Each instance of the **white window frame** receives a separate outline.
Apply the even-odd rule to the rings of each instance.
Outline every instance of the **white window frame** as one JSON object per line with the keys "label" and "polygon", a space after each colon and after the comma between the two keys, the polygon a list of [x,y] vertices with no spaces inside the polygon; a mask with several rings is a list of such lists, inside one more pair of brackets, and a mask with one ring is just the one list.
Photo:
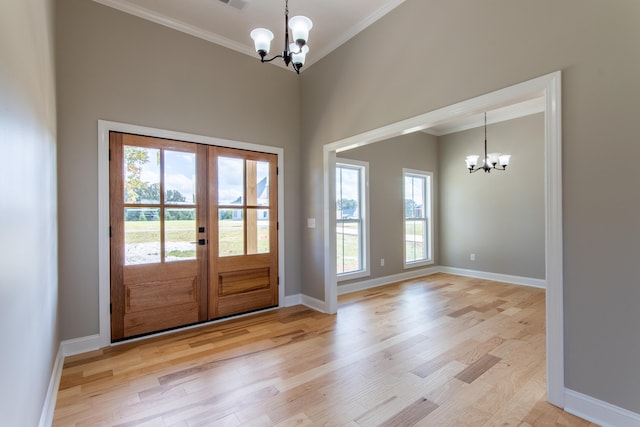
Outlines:
{"label": "white window frame", "polygon": [[[403,168],[402,191],[402,213],[403,235],[402,248],[403,246],[403,264],[405,269],[434,264],[433,250],[434,246],[433,225],[433,172]],[[425,230],[428,238],[426,243],[427,257],[416,261],[407,262],[406,244],[407,245],[406,227],[405,182],[407,177],[415,177],[425,179],[423,200],[425,200],[424,213],[424,220],[426,225]]]}
{"label": "white window frame", "polygon": [[[336,158],[336,169],[342,166],[359,169],[361,175],[360,186],[360,199],[359,213],[361,224],[361,270],[338,274],[336,275],[338,282],[370,276],[370,255],[369,238],[370,232],[368,215],[369,213],[369,162],[340,158]],[[337,225],[340,224],[340,220],[336,218],[336,238],[337,236]],[[337,202],[338,195],[336,192],[334,203]]]}

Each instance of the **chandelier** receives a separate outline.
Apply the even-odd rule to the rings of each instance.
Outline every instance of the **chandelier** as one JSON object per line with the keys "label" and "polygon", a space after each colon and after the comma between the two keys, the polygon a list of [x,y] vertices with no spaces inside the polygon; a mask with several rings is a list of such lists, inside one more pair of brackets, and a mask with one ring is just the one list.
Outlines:
{"label": "chandelier", "polygon": [[[254,42],[256,51],[260,56],[262,63],[266,62],[270,62],[277,58],[282,58],[286,65],[292,64],[293,69],[299,74],[301,68],[303,67],[309,48],[307,44],[309,32],[313,25],[312,21],[308,18],[304,16],[298,16],[292,17],[289,21],[288,12],[288,0],[285,0],[285,32],[284,49],[282,53],[269,59],[264,59],[269,52],[271,42],[274,37],[273,33],[269,30],[264,28],[257,28],[251,31],[250,35]],[[289,44],[289,29],[291,29],[294,42]]]}
{"label": "chandelier", "polygon": [[[504,171],[508,165],[511,155],[498,153],[496,152],[487,154],[487,115],[485,111],[484,116],[484,158],[481,165],[476,168],[480,156],[476,155],[470,155],[465,158],[466,165],[470,173],[473,173],[483,169],[485,173],[490,173],[492,169]],[[497,166],[499,163],[500,167]]]}

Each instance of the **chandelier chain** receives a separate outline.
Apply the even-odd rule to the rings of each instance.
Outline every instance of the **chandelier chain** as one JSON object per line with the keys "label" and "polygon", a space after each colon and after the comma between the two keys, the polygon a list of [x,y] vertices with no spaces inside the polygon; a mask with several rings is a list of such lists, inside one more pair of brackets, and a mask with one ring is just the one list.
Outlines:
{"label": "chandelier chain", "polygon": [[487,114],[485,111],[484,116],[484,159],[485,163],[486,163],[488,159],[487,152]]}

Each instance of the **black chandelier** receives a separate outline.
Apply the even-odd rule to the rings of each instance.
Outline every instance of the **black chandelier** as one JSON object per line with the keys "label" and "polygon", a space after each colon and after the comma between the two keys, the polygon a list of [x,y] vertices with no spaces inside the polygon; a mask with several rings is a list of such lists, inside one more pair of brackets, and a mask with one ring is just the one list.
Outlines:
{"label": "black chandelier", "polygon": [[[473,173],[482,170],[486,173],[490,173],[492,169],[504,171],[509,163],[511,155],[498,153],[496,152],[487,154],[487,114],[485,111],[484,116],[484,156],[482,164],[476,168],[479,157],[478,155],[470,155],[465,158],[466,165],[470,173]],[[500,167],[496,166],[500,163]]]}
{"label": "black chandelier", "polygon": [[[270,62],[277,58],[282,58],[286,65],[292,64],[293,69],[299,74],[301,68],[303,67],[309,48],[307,44],[309,32],[313,25],[312,21],[308,18],[304,16],[298,16],[292,17],[289,21],[288,0],[285,0],[285,32],[284,49],[282,53],[269,59],[265,59],[270,49],[270,44],[274,37],[273,33],[269,30],[264,28],[257,28],[251,31],[250,36],[254,40],[255,48],[261,58],[261,62]],[[289,44],[289,29],[291,29],[294,43]]]}

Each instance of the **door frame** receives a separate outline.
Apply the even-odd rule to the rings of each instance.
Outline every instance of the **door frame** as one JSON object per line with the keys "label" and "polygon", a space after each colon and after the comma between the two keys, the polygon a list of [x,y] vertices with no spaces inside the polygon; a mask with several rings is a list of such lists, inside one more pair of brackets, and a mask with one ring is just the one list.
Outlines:
{"label": "door frame", "polygon": [[456,118],[479,113],[495,108],[534,98],[544,98],[545,105],[544,158],[545,222],[546,322],[546,344],[547,401],[563,409],[565,405],[564,360],[563,260],[562,214],[562,156],[561,71],[551,73],[448,106],[324,145],[323,150],[324,184],[324,200],[323,219],[325,255],[324,260],[324,312],[337,313],[336,244],[335,234],[336,216],[332,203],[335,198],[335,175],[336,153],[378,142],[394,137],[422,130],[436,124]]}
{"label": "door frame", "polygon": [[[187,142],[253,151],[263,152],[277,155],[278,177],[278,265],[279,282],[278,293],[278,307],[284,307],[285,301],[285,289],[286,285],[284,263],[285,244],[284,239],[285,232],[284,213],[284,152],[283,148],[193,134],[124,123],[102,120],[98,120],[98,270],[99,292],[99,344],[100,348],[111,346],[110,297],[110,261],[109,212],[109,131],[138,134],[146,136],[179,140]],[[217,321],[216,320],[201,323],[197,326]]]}

